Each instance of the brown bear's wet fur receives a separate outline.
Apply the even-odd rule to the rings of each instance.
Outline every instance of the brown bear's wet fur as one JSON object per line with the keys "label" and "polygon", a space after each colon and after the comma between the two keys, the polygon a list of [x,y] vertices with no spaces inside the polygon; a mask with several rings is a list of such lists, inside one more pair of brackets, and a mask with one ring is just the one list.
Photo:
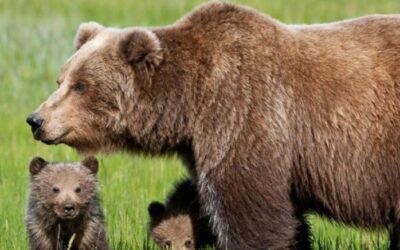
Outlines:
{"label": "brown bear's wet fur", "polygon": [[216,237],[212,234],[210,224],[210,218],[202,213],[200,207],[198,192],[195,185],[189,180],[184,180],[176,184],[175,189],[169,194],[165,204],[158,202],[152,202],[148,209],[150,217],[150,233],[155,242],[163,249],[179,250],[202,249],[207,246],[215,245],[216,241]]}
{"label": "brown bear's wet fur", "polygon": [[142,151],[155,154],[177,152],[182,156],[196,183],[204,210],[210,215],[221,249],[304,249],[309,247],[309,229],[304,220],[304,212],[313,211],[341,222],[368,228],[387,228],[391,231],[392,249],[399,249],[400,219],[400,15],[372,16],[330,24],[312,25],[285,25],[252,9],[219,2],[204,5],[172,25],[153,29],[136,28],[124,29],[105,28],[95,23],[83,24],[77,34],[76,52],[63,67],[59,77],[60,87],[31,117],[43,119],[43,123],[33,125],[34,137],[48,144],[65,143],[83,152],[124,150],[133,152]]}
{"label": "brown bear's wet fur", "polygon": [[97,195],[97,184],[96,175],[98,168],[98,161],[93,157],[88,157],[81,163],[49,163],[39,157],[32,159],[30,166],[31,180],[26,219],[26,225],[29,238],[30,249],[35,250],[57,250],[61,249],[88,250],[96,249],[101,250],[108,250],[108,246],[104,224],[104,218]]}

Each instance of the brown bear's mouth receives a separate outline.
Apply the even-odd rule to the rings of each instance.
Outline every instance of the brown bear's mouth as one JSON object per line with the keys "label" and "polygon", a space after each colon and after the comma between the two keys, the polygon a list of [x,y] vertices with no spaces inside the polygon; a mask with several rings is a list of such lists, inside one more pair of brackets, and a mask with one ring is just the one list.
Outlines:
{"label": "brown bear's mouth", "polygon": [[[39,140],[46,144],[50,145],[54,144],[58,144],[61,143],[62,139],[64,138],[69,134],[70,130],[68,130],[62,134],[58,137],[53,139],[43,138],[39,138],[41,137],[43,133],[40,133],[37,137],[35,132],[34,136],[37,141],[38,140]],[[41,131],[36,132],[38,133]]]}
{"label": "brown bear's mouth", "polygon": [[71,220],[77,218],[79,214],[80,210],[78,209],[77,209],[73,212],[68,212],[60,211],[57,209],[56,208],[55,212],[58,218],[64,220]]}
{"label": "brown bear's mouth", "polygon": [[59,215],[60,219],[73,219],[77,217],[77,214],[72,215],[68,214],[65,214],[60,216]]}
{"label": "brown bear's mouth", "polygon": [[32,130],[33,136],[35,140],[41,140],[41,138],[43,134],[43,133],[42,129],[38,129],[35,131],[34,132],[32,128]]}

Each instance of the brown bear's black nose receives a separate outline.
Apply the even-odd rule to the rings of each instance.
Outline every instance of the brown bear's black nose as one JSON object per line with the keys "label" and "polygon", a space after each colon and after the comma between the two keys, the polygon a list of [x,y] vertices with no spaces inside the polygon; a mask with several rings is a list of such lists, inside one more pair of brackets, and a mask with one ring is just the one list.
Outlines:
{"label": "brown bear's black nose", "polygon": [[75,208],[73,204],[68,204],[64,205],[64,212],[68,214],[70,214],[74,212]]}
{"label": "brown bear's black nose", "polygon": [[43,123],[43,119],[38,116],[38,115],[34,113],[30,115],[29,115],[26,121],[31,127],[31,129],[33,133],[39,129]]}

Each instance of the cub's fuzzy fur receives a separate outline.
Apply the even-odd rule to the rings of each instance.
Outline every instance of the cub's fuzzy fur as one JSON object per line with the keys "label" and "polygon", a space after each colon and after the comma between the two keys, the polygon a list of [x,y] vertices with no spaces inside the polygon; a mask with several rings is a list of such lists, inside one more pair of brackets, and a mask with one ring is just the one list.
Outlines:
{"label": "cub's fuzzy fur", "polygon": [[97,195],[97,185],[96,174],[98,170],[98,163],[96,158],[92,157],[88,157],[81,163],[49,163],[39,157],[35,157],[30,164],[30,173],[31,175],[29,196],[26,217],[26,224],[29,240],[31,250],[62,250],[66,249],[83,250],[90,250],[94,249],[103,250],[109,249],[104,225],[104,218]]}
{"label": "cub's fuzzy fur", "polygon": [[198,193],[195,185],[189,180],[183,180],[177,184],[175,188],[169,195],[165,203],[153,202],[150,204],[148,209],[150,217],[150,233],[155,242],[163,249],[181,250],[194,249],[201,249],[206,246],[215,245],[216,241],[216,237],[212,233],[210,225],[210,217],[202,214],[200,208]]}

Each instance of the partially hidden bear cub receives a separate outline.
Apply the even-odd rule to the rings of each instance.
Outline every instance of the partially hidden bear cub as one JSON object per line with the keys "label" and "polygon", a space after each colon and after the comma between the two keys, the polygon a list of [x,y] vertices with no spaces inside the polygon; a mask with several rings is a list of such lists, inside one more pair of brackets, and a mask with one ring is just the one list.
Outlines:
{"label": "partially hidden bear cub", "polygon": [[29,166],[30,174],[30,187],[26,217],[26,224],[29,240],[31,250],[48,250],[71,249],[80,250],[93,249],[104,250],[109,249],[104,224],[104,218],[97,193],[97,180],[96,175],[98,171],[98,160],[94,157],[87,157],[80,163],[50,163],[39,157],[32,159]]}
{"label": "partially hidden bear cub", "polygon": [[165,204],[155,201],[149,205],[148,210],[150,217],[150,233],[157,245],[164,249],[180,250],[195,249],[201,249],[207,246],[211,246],[216,244],[216,238],[212,233],[210,226],[210,217],[202,214],[200,210],[199,197],[196,187],[188,178],[178,183],[173,191],[169,194]]}

